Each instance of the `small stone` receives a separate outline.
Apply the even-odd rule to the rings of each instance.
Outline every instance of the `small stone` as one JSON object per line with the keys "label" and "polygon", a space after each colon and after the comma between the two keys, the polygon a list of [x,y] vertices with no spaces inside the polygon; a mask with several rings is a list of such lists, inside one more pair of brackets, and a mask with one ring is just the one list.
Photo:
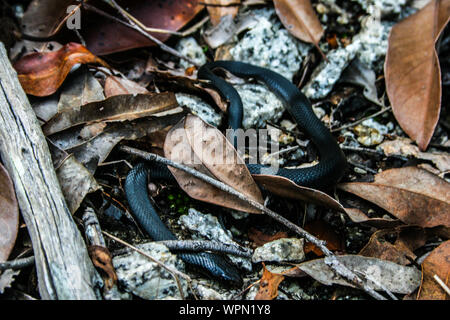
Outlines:
{"label": "small stone", "polygon": [[[117,274],[118,280],[126,290],[144,299],[152,300],[156,299],[163,300],[181,299],[180,293],[176,281],[168,271],[139,253],[135,251],[131,251],[122,255],[113,258],[113,265]],[[184,263],[174,255],[163,245],[152,242],[143,244],[136,246],[145,252],[150,256],[161,262],[168,267],[184,272]],[[187,283],[183,278],[179,278],[184,296],[187,292]]]}
{"label": "small stone", "polygon": [[[189,58],[200,65],[205,64],[207,60],[205,55],[202,49],[193,37],[189,37],[187,38],[183,38],[177,43],[176,50],[185,56]],[[180,58],[180,66],[186,69],[192,66],[190,63]]]}
{"label": "small stone", "polygon": [[192,111],[192,113],[196,115],[209,124],[216,127],[220,125],[222,121],[223,114],[215,111],[213,107],[203,101],[199,98],[193,95],[182,93],[176,93],[175,95],[178,103],[187,107]]}
{"label": "small stone", "polygon": [[[232,235],[230,231],[223,229],[216,216],[209,214],[204,214],[192,208],[190,208],[187,215],[183,215],[178,219],[178,223],[183,227],[195,232],[193,236],[194,239],[203,239],[203,238],[228,244],[239,245],[232,240]],[[227,255],[233,263],[246,270],[251,271],[252,269],[251,262],[247,259],[230,255]]]}
{"label": "small stone", "polygon": [[198,284],[193,287],[195,288],[198,296],[199,300],[225,300],[225,297],[221,294],[215,290],[200,284]]}
{"label": "small stone", "polygon": [[252,262],[255,263],[263,261],[282,262],[290,261],[292,262],[296,262],[304,260],[305,256],[303,248],[304,240],[296,238],[282,238],[267,243],[255,249],[252,259]]}

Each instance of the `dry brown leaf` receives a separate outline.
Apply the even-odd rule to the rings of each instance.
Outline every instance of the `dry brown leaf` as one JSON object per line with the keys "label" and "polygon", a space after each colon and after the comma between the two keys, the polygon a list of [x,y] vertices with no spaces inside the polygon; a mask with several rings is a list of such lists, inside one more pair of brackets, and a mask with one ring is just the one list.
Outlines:
{"label": "dry brown leaf", "polygon": [[254,174],[253,177],[258,184],[268,190],[272,193],[279,196],[303,201],[327,207],[334,210],[345,213],[344,207],[337,201],[325,193],[318,190],[313,189],[298,185],[284,177],[272,175]]}
{"label": "dry brown leaf", "polygon": [[95,267],[102,272],[102,277],[107,288],[110,289],[117,283],[117,275],[114,268],[111,255],[109,251],[106,247],[96,245],[92,245],[88,247],[88,252],[91,259]]}
{"label": "dry brown leaf", "polygon": [[433,250],[430,254],[424,261],[422,264],[422,280],[417,299],[420,300],[447,300],[449,297],[440,285],[436,281],[433,277],[436,275],[448,286],[449,285],[450,271],[450,239]]}
{"label": "dry brown leaf", "polygon": [[380,229],[387,228],[395,227],[402,224],[401,220],[382,217],[382,218],[378,217],[372,218],[368,217],[362,210],[355,208],[345,208],[345,211],[348,216],[353,222],[366,224]]}
{"label": "dry brown leaf", "polygon": [[[85,39],[88,48],[94,53],[98,55],[104,55],[136,48],[155,45],[155,43],[137,31],[125,26],[105,17],[95,14],[89,15],[86,13],[83,17],[81,32]],[[154,0],[150,1],[134,0],[126,0],[118,3],[134,17],[147,27],[173,31],[177,31],[197,15],[204,7],[198,0],[169,1],[165,0]],[[161,41],[166,41],[172,34],[167,33],[152,33],[150,34]]]}
{"label": "dry brown leaf", "polygon": [[102,101],[93,102],[76,109],[58,113],[42,127],[44,134],[49,135],[53,134],[80,124],[102,121],[118,121],[131,120],[151,115],[172,109],[179,105],[173,92],[164,92],[156,94],[144,94],[132,95],[134,94],[112,96]]}
{"label": "dry brown leaf", "polygon": [[279,284],[283,281],[284,277],[282,274],[272,273],[268,270],[266,268],[264,263],[262,263],[263,267],[263,274],[260,280],[259,285],[259,289],[254,299],[257,300],[272,300],[276,298],[278,294],[278,288]]}
{"label": "dry brown leaf", "polygon": [[417,225],[426,228],[442,225],[450,227],[450,184],[444,180],[432,174],[425,170],[414,167],[404,167],[406,168],[390,169],[377,174],[373,183],[361,182],[339,184],[338,187],[343,190],[357,195],[364,199],[374,203],[387,211],[405,223],[411,225]]}
{"label": "dry brown leaf", "polygon": [[59,50],[52,52],[34,52],[26,55],[13,65],[17,72],[19,80],[25,92],[35,96],[47,96],[53,94],[61,85],[72,68],[76,64],[82,64],[93,63],[102,65],[109,68],[107,64],[101,59],[97,57],[90,52],[83,46],[77,43],[68,43]]}
{"label": "dry brown leaf", "polygon": [[0,262],[6,261],[15,243],[18,230],[19,214],[19,210],[13,183],[6,169],[0,163],[0,182],[2,187],[0,189]]}
{"label": "dry brown leaf", "polygon": [[135,82],[125,78],[121,78],[114,76],[109,76],[105,81],[104,91],[106,97],[109,97],[117,95],[130,94],[144,94],[149,93],[149,91]]}
{"label": "dry brown leaf", "polygon": [[[412,252],[426,243],[427,236],[425,231],[423,228],[417,227],[404,226],[394,229],[389,229],[379,230],[374,233],[367,244],[359,253],[359,255],[377,258],[389,261],[402,265],[407,265],[411,264],[411,260],[416,260],[416,255]],[[395,243],[391,243],[393,238],[395,239]]]}
{"label": "dry brown leaf", "polygon": [[[164,145],[164,152],[166,157],[176,162],[182,163],[219,180],[224,179],[227,184],[256,201],[262,204],[263,202],[262,196],[256,184],[253,180],[246,166],[237,154],[232,146],[224,136],[215,128],[205,123],[199,118],[193,115],[189,115],[172,128],[167,135]],[[193,198],[199,200],[238,210],[254,213],[259,213],[261,212],[245,202],[202,181],[185,172],[169,167],[171,171],[181,188]],[[223,154],[232,155],[224,160]],[[188,137],[188,133],[192,133],[193,137]],[[223,161],[233,160],[225,164]],[[203,137],[197,136],[203,132]],[[201,150],[209,150],[210,152],[204,152]],[[199,141],[203,146],[197,145]]]}
{"label": "dry brown leaf", "polygon": [[209,14],[211,22],[214,26],[218,24],[223,16],[230,15],[234,18],[238,12],[239,8],[239,5],[228,6],[226,5],[234,4],[238,4],[242,1],[238,0],[204,0],[204,3],[208,5],[207,8]]}
{"label": "dry brown leaf", "polygon": [[282,23],[289,32],[299,39],[306,42],[312,43],[317,45],[322,37],[324,31],[309,0],[274,0],[276,12]]}
{"label": "dry brown leaf", "polygon": [[391,103],[394,115],[402,128],[412,139],[416,141],[421,150],[426,149],[432,136],[439,117],[441,100],[441,74],[435,44],[440,34],[449,20],[450,14],[450,0],[432,0],[429,4],[415,14],[395,25],[390,32],[388,50],[385,63],[385,73],[387,94]]}

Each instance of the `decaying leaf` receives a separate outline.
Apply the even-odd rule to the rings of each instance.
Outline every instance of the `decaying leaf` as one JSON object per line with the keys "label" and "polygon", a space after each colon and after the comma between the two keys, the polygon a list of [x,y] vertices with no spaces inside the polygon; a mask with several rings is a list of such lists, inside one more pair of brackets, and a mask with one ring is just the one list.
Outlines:
{"label": "decaying leaf", "polygon": [[388,228],[395,227],[402,224],[400,220],[387,217],[375,217],[371,218],[366,215],[363,211],[357,208],[345,208],[345,212],[352,221],[356,223],[361,223],[372,226],[376,228]]}
{"label": "decaying leaf", "polygon": [[360,86],[364,88],[363,94],[366,99],[378,105],[380,105],[377,94],[377,89],[375,84],[376,76],[375,72],[364,64],[360,62],[361,61],[356,57],[344,71],[340,77],[339,82],[348,83]]}
{"label": "decaying leaf", "polygon": [[7,260],[15,243],[18,231],[19,215],[19,210],[13,183],[6,169],[0,163],[0,183],[2,187],[0,189],[0,262],[3,262]]}
{"label": "decaying leaf", "polygon": [[104,89],[106,97],[110,97],[115,95],[132,94],[144,94],[149,93],[149,91],[135,82],[125,78],[121,78],[114,76],[110,76],[106,79]]}
{"label": "decaying leaf", "polygon": [[[182,163],[213,177],[225,183],[259,203],[263,203],[262,195],[246,166],[227,139],[215,128],[207,124],[197,117],[192,115],[188,115],[168,132],[164,145],[164,152],[166,157],[176,162]],[[260,213],[259,211],[245,202],[202,181],[180,170],[169,167],[181,188],[193,198],[199,200],[238,210],[254,213]]]}
{"label": "decaying leaf", "polygon": [[449,153],[445,152],[429,151],[425,152],[421,152],[417,146],[413,144],[411,140],[407,138],[400,137],[396,137],[396,139],[386,141],[380,144],[377,148],[382,150],[386,156],[398,155],[403,156],[411,156],[421,160],[427,160],[432,162],[440,172],[445,172],[450,171],[450,157]]}
{"label": "decaying leaf", "polygon": [[263,274],[260,280],[259,285],[259,289],[254,299],[257,300],[272,300],[276,298],[278,294],[278,288],[279,284],[284,280],[284,276],[280,274],[272,273],[264,267],[266,266],[262,262],[263,268]]}
{"label": "decaying leaf", "polygon": [[[343,240],[335,231],[333,227],[322,220],[314,220],[305,225],[303,228],[311,234],[317,237],[318,239],[326,241],[326,246],[329,250],[334,251],[342,251],[346,248]],[[323,252],[316,246],[310,242],[306,242],[304,246],[304,250],[305,254],[309,252],[314,252],[318,256],[323,256]]]}
{"label": "decaying leaf", "polygon": [[[98,55],[104,55],[136,48],[155,45],[152,41],[133,29],[101,16],[94,14],[87,17],[83,22],[81,32],[85,39],[88,48],[94,53]],[[200,12],[204,7],[204,5],[199,5],[197,0],[172,1],[160,0],[145,1],[137,0],[117,1],[124,8],[134,17],[147,27],[175,31],[180,29]],[[150,33],[155,37],[161,41],[165,41],[170,37],[170,33]]]}
{"label": "decaying leaf", "polygon": [[15,280],[15,276],[17,276],[20,272],[20,270],[13,270],[9,269],[0,274],[0,294],[3,294],[5,289],[11,286],[12,282]]}
{"label": "decaying leaf", "polygon": [[278,232],[272,235],[270,235],[266,234],[259,230],[252,227],[252,228],[249,229],[248,235],[249,239],[253,242],[253,246],[256,247],[262,246],[266,243],[279,239],[288,237],[288,234],[285,232]]}
{"label": "decaying leaf", "polygon": [[[363,274],[369,284],[373,289],[382,291],[386,289],[394,293],[408,294],[417,289],[420,283],[421,273],[414,267],[407,267],[399,265],[389,261],[355,255],[342,255],[336,257],[339,261],[349,269],[359,274]],[[341,277],[336,277],[335,273],[325,262],[325,258],[305,262],[297,265],[299,269],[324,285],[331,285],[336,284],[353,287],[354,285],[349,283]],[[294,273],[290,272],[289,275],[293,276]]]}
{"label": "decaying leaf", "polygon": [[422,272],[423,274],[421,286],[417,298],[419,300],[446,300],[449,296],[433,277],[437,275],[448,287],[450,278],[450,239],[437,247],[427,257],[422,264]]}
{"label": "decaying leaf", "polygon": [[292,34],[299,39],[303,41],[315,44],[318,44],[324,32],[319,20],[316,15],[312,6],[310,0],[274,0],[275,9],[277,14],[285,28]]}
{"label": "decaying leaf", "polygon": [[52,52],[34,52],[24,56],[13,65],[17,72],[19,80],[25,92],[35,96],[48,96],[55,92],[61,85],[72,68],[76,64],[89,64],[87,63],[99,64],[108,67],[108,65],[101,59],[97,57],[90,52],[83,46],[77,43],[68,43],[59,50]]}
{"label": "decaying leaf", "polygon": [[345,213],[344,207],[337,201],[325,193],[317,190],[301,186],[284,177],[272,175],[254,174],[253,177],[258,184],[268,190],[272,193],[281,197],[299,200],[327,207]]}
{"label": "decaying leaf", "polygon": [[[219,24],[222,17],[229,15],[234,18],[238,12],[240,6],[234,4],[240,4],[241,0],[204,0],[204,3],[208,5],[207,8],[210,18],[211,22],[214,26]],[[233,4],[232,7],[227,5]]]}
{"label": "decaying leaf", "polygon": [[435,43],[449,20],[450,14],[450,0],[432,0],[427,6],[394,26],[390,31],[388,50],[385,63],[386,90],[393,109],[394,115],[402,128],[418,145],[421,150],[426,149],[432,136],[439,117],[441,100],[441,73],[437,54],[435,50]]}
{"label": "decaying leaf", "polygon": [[42,128],[45,135],[49,135],[80,124],[103,121],[118,121],[131,120],[152,115],[175,108],[179,105],[174,94],[170,92],[162,92],[164,93],[153,94],[123,95],[113,96],[101,101],[89,103],[78,109],[68,110],[57,114],[45,124]]}
{"label": "decaying leaf", "polygon": [[92,245],[88,247],[88,252],[91,259],[93,263],[96,268],[102,271],[102,276],[104,280],[106,288],[111,289],[117,282],[117,275],[114,268],[112,263],[112,259],[111,255],[109,251],[106,247],[96,245]]}
{"label": "decaying leaf", "polygon": [[393,229],[389,229],[379,230],[373,233],[367,245],[358,253],[363,256],[372,257],[393,262],[402,265],[407,265],[411,264],[411,260],[415,260],[416,256],[413,251],[422,246],[426,243],[427,236],[425,230],[419,227],[404,226]]}
{"label": "decaying leaf", "polygon": [[402,221],[407,224],[420,226],[426,228],[442,225],[450,227],[450,184],[444,180],[432,174],[425,170],[414,167],[404,167],[406,168],[390,169],[377,174],[373,183],[362,182],[348,183],[344,183],[337,186],[341,189],[357,195],[364,199],[374,203],[387,211]]}

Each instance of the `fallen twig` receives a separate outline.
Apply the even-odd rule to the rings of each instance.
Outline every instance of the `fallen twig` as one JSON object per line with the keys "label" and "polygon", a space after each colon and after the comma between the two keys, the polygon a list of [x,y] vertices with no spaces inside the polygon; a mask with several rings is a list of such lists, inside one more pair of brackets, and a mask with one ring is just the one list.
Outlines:
{"label": "fallen twig", "polygon": [[29,257],[16,259],[14,260],[4,262],[0,262],[0,271],[3,271],[9,269],[14,269],[12,270],[24,268],[32,265],[35,263],[35,259],[34,255]]}
{"label": "fallen twig", "polygon": [[339,131],[345,129],[355,126],[368,119],[375,117],[384,113],[391,110],[392,109],[391,106],[389,106],[384,108],[373,114],[366,117],[364,117],[352,123],[342,126],[338,128],[331,129],[330,131],[333,132]]}
{"label": "fallen twig", "polygon": [[152,153],[145,152],[138,149],[126,146],[119,146],[120,150],[129,154],[140,157],[149,161],[155,161],[179,169],[192,175],[214,186],[223,191],[233,195],[265,213],[267,215],[315,245],[320,248],[327,257],[330,266],[335,272],[351,282],[356,286],[363,289],[363,290],[376,299],[385,300],[385,298],[367,285],[367,284],[354,273],[337,260],[335,255],[326,247],[326,242],[317,238],[295,224],[259,203],[253,200],[229,186],[205,174],[199,172],[190,167],[184,165],[170,160]]}

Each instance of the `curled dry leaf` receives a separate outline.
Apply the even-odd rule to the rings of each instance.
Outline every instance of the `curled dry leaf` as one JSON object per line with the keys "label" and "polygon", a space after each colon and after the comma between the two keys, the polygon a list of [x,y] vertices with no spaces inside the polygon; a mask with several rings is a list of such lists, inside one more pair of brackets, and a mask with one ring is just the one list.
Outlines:
{"label": "curled dry leaf", "polygon": [[[199,13],[205,6],[198,4],[198,0],[169,1],[165,0],[154,0],[150,1],[132,0],[118,2],[132,15],[148,28],[156,28],[171,31],[176,31],[180,29]],[[85,39],[88,48],[94,53],[98,55],[104,55],[136,48],[155,45],[152,41],[133,29],[101,16],[94,14],[84,19],[88,23],[82,26],[81,32]],[[150,34],[161,41],[165,41],[172,35],[168,32],[164,33],[152,33]]]}
{"label": "curled dry leaf", "polygon": [[117,275],[113,266],[111,254],[107,248],[102,246],[94,245],[88,246],[88,252],[91,259],[93,263],[96,268],[102,271],[102,276],[104,280],[107,289],[111,289],[117,282]]}
{"label": "curled dry leaf", "polygon": [[279,284],[283,281],[284,277],[282,274],[272,273],[268,270],[266,268],[264,263],[262,263],[263,267],[263,274],[259,282],[259,289],[254,299],[257,300],[272,300],[276,298],[278,294],[278,288]]}
{"label": "curled dry leaf", "polygon": [[[359,255],[387,260],[402,265],[407,265],[411,264],[411,260],[415,260],[416,256],[413,251],[423,246],[426,242],[427,236],[425,230],[419,227],[404,226],[394,229],[389,229],[379,230],[374,233],[367,244],[359,253]],[[391,243],[393,237],[396,242]]]}
{"label": "curled dry leaf", "polygon": [[310,0],[274,0],[276,12],[282,23],[289,32],[300,40],[318,45],[324,31],[319,21],[311,4]]}
{"label": "curled dry leaf", "polygon": [[[243,161],[238,155],[233,147],[223,135],[215,128],[207,124],[197,117],[192,115],[188,115],[168,132],[164,145],[165,156],[173,161],[182,163],[223,182],[252,199],[262,204],[263,200],[260,191]],[[260,213],[260,211],[234,196],[220,190],[203,181],[196,178],[189,174],[168,166],[180,186],[188,195],[195,199],[238,210],[254,213]]]}
{"label": "curled dry leaf", "polygon": [[449,20],[450,14],[450,0],[432,0],[429,4],[415,14],[395,25],[390,32],[388,48],[385,64],[385,73],[387,93],[392,106],[394,115],[402,128],[412,139],[416,141],[421,150],[426,149],[432,136],[439,117],[441,100],[441,74],[437,54],[435,50],[435,43]]}
{"label": "curled dry leaf", "polygon": [[[218,25],[222,17],[229,15],[234,18],[238,12],[239,8],[238,4],[242,1],[240,0],[204,0],[204,3],[208,5],[207,9],[210,16],[211,22],[214,26]],[[229,5],[232,4],[232,6]]]}
{"label": "curled dry leaf", "polygon": [[278,232],[273,235],[270,235],[266,234],[259,230],[252,227],[249,230],[248,235],[249,239],[253,242],[253,246],[256,247],[262,246],[266,243],[283,238],[287,238],[288,234],[285,232]]}
{"label": "curled dry leaf", "polygon": [[19,80],[25,92],[35,96],[48,96],[55,92],[61,85],[74,65],[92,63],[99,64],[109,68],[106,62],[94,55],[83,46],[77,43],[68,43],[59,50],[52,52],[34,52],[24,56],[13,65],[17,72]]}
{"label": "curled dry leaf", "polygon": [[422,264],[422,270],[423,274],[421,286],[417,298],[419,300],[446,300],[448,296],[442,287],[438,284],[434,278],[436,274],[447,286],[449,285],[450,271],[450,239],[433,250],[427,257]]}
{"label": "curled dry leaf", "polygon": [[101,101],[89,103],[79,108],[58,113],[43,126],[42,128],[45,135],[50,135],[68,128],[85,123],[104,121],[118,121],[131,120],[151,115],[172,109],[178,106],[178,104],[174,94],[170,92],[154,94],[123,95],[113,96]]}
{"label": "curled dry leaf", "polygon": [[[394,293],[409,294],[418,288],[420,281],[420,271],[413,267],[407,267],[399,265],[389,261],[355,255],[342,255],[335,258],[349,269],[359,274],[363,274],[372,288],[378,291],[382,291],[386,289]],[[324,285],[331,285],[336,284],[353,287],[355,286],[340,277],[336,277],[335,273],[326,263],[327,258],[323,258],[305,262],[297,265],[299,269]],[[290,271],[288,276],[303,276],[303,274]]]}
{"label": "curled dry leaf", "polygon": [[340,189],[357,195],[364,199],[374,203],[387,211],[405,223],[411,225],[417,225],[426,228],[442,225],[448,227],[450,226],[450,184],[444,180],[432,174],[425,170],[414,167],[404,167],[406,168],[390,169],[377,174],[374,182],[370,183],[365,182],[345,183],[338,185]]}
{"label": "curled dry leaf", "polygon": [[0,163],[0,182],[2,186],[0,189],[0,262],[6,261],[14,245],[17,236],[19,217],[19,210],[13,183],[6,169]]}

